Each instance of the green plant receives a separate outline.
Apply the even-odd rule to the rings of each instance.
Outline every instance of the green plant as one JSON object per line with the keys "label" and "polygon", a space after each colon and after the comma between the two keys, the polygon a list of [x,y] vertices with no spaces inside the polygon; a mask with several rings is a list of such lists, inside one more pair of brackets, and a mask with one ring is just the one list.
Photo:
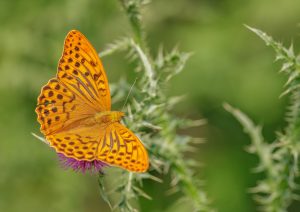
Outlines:
{"label": "green plant", "polygon": [[145,179],[150,179],[161,183],[162,181],[154,175],[171,175],[171,192],[181,191],[183,195],[181,199],[187,200],[195,211],[212,211],[209,205],[209,201],[206,194],[201,187],[201,183],[194,178],[194,173],[193,169],[196,164],[195,160],[185,158],[184,153],[194,149],[193,144],[201,142],[201,139],[197,139],[187,135],[178,134],[178,129],[200,126],[206,122],[202,120],[194,120],[179,118],[172,113],[173,107],[184,98],[182,97],[169,97],[165,95],[166,88],[169,81],[172,77],[181,72],[190,56],[189,53],[181,52],[176,48],[167,53],[161,47],[155,57],[151,56],[147,45],[145,32],[142,23],[141,7],[149,2],[144,0],[120,0],[123,9],[127,15],[133,33],[132,37],[127,37],[118,40],[109,45],[100,55],[102,57],[110,55],[118,51],[124,51],[129,53],[129,58],[135,61],[137,76],[138,76],[136,85],[131,86],[129,82],[122,80],[119,83],[111,85],[113,101],[117,102],[126,98],[126,94],[132,93],[126,105],[127,115],[124,121],[129,128],[138,134],[141,139],[147,147],[149,153],[151,164],[151,168],[150,172],[141,174],[132,173],[118,169],[107,174],[114,176],[112,180],[107,180],[105,175],[100,174],[99,179],[99,185],[103,199],[108,202],[112,209],[118,209],[121,211],[137,211],[136,200],[140,196],[151,199],[140,187]]}
{"label": "green plant", "polygon": [[247,148],[249,153],[257,154],[260,162],[258,166],[255,170],[258,172],[262,172],[265,174],[265,178],[257,183],[256,187],[250,190],[255,194],[255,198],[259,203],[264,211],[286,211],[291,202],[298,198],[295,191],[297,189],[296,180],[299,174],[298,169],[298,157],[300,150],[300,74],[299,57],[294,54],[293,45],[289,48],[285,48],[282,44],[275,41],[265,33],[257,29],[246,26],[246,27],[258,35],[267,45],[272,47],[276,53],[276,59],[284,62],[280,71],[287,75],[287,81],[285,85],[286,88],[282,95],[290,95],[290,102],[286,113],[287,127],[281,132],[276,134],[277,136],[275,141],[270,143],[265,141],[262,134],[262,126],[257,126],[243,113],[227,104],[225,104],[225,109],[232,113],[243,126],[246,133],[248,133],[252,141],[249,147]]}

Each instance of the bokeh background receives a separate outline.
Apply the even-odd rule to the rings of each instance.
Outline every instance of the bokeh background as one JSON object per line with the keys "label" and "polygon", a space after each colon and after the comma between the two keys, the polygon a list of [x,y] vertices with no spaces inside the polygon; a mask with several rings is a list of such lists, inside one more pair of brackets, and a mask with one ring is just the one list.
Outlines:
{"label": "bokeh background", "polygon": [[[261,176],[250,172],[257,163],[257,157],[244,152],[244,148],[250,141],[234,118],[223,109],[222,103],[227,102],[241,109],[258,123],[264,125],[264,134],[268,141],[275,139],[274,132],[282,130],[285,125],[283,117],[287,99],[278,97],[283,90],[285,77],[277,73],[280,63],[274,63],[274,53],[255,35],[242,25],[246,24],[264,30],[287,46],[293,41],[296,52],[299,48],[299,35],[300,1],[288,0],[255,0],[249,1],[227,0],[154,0],[144,10],[144,20],[148,35],[148,42],[154,51],[163,43],[168,50],[177,44],[181,50],[194,52],[193,56],[189,61],[183,73],[175,77],[168,87],[170,95],[187,94],[187,99],[176,107],[176,114],[194,119],[205,118],[208,122],[204,127],[192,129],[188,132],[193,135],[206,138],[207,142],[199,147],[195,157],[205,165],[197,171],[205,183],[205,188],[215,208],[222,212],[242,211],[246,212],[258,210],[248,191]],[[76,211],[109,211],[107,205],[100,199],[96,176],[85,175],[63,170],[59,167],[55,153],[32,136],[31,132],[39,133],[39,128],[34,111],[39,90],[56,72],[57,62],[61,54],[64,37],[70,29],[80,29],[99,51],[108,43],[127,34],[130,30],[127,20],[117,1],[91,0],[26,0],[1,0],[0,5],[0,138],[0,211]],[[166,211],[169,203],[175,202],[175,196],[165,196],[160,184],[152,183],[145,183],[145,190],[154,197],[154,201],[142,201],[142,211]],[[125,54],[118,54],[103,59],[110,82],[115,82],[122,76],[133,74],[132,68],[125,59]],[[300,211],[300,203],[293,203],[289,211]],[[171,211],[185,211],[183,207],[175,209]]]}

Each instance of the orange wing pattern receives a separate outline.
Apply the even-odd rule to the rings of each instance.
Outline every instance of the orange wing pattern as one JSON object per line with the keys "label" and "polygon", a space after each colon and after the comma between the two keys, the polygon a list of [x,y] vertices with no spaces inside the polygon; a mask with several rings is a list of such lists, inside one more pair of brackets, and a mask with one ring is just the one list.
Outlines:
{"label": "orange wing pattern", "polygon": [[107,78],[104,69],[100,60],[96,52],[88,40],[79,31],[73,30],[68,33],[68,34],[65,40],[63,54],[59,62],[58,69],[57,78],[71,91],[78,96],[78,98],[85,100],[90,106],[95,108],[98,111],[109,111],[111,108],[111,100],[109,87]]}
{"label": "orange wing pattern", "polygon": [[90,161],[95,160],[95,155],[98,150],[99,146],[99,142],[104,133],[104,129],[101,130],[98,124],[94,126],[79,126],[65,132],[57,133],[52,135],[46,136],[46,140],[50,141],[50,146],[54,147],[58,153],[62,153],[68,157],[74,158],[78,160],[83,160]]}
{"label": "orange wing pattern", "polygon": [[43,87],[40,95],[38,98],[38,106],[36,110],[38,116],[38,120],[41,125],[41,130],[45,135],[56,132],[65,131],[77,125],[80,121],[101,111],[109,111],[111,106],[110,92],[106,75],[101,62],[95,50],[86,38],[79,31],[73,30],[68,33],[65,41],[63,53],[59,63],[57,77],[49,81],[47,85]]}
{"label": "orange wing pattern", "polygon": [[97,155],[97,159],[98,159],[107,163],[125,168],[131,171],[140,172],[144,172],[148,169],[149,165],[148,156],[147,152],[143,145],[137,136],[124,126],[117,122],[106,128],[105,134],[101,139],[98,150]]}
{"label": "orange wing pattern", "polygon": [[38,121],[41,125],[41,132],[45,135],[56,133],[70,129],[81,121],[90,116],[95,114],[96,110],[80,99],[63,84],[55,78],[49,81],[47,85],[42,88],[40,96],[38,98],[38,105],[36,109],[36,113],[38,114]]}
{"label": "orange wing pattern", "polygon": [[96,160],[100,160],[109,164],[121,167],[134,172],[143,172],[147,170],[149,166],[149,164],[147,152],[140,140],[131,131],[121,124],[116,122],[105,128],[100,128],[99,125],[91,126],[80,126],[66,132],[63,132],[52,135],[46,136],[46,139],[50,141],[50,145],[55,148],[57,152],[65,154],[67,157],[71,157],[76,159],[89,161]]}

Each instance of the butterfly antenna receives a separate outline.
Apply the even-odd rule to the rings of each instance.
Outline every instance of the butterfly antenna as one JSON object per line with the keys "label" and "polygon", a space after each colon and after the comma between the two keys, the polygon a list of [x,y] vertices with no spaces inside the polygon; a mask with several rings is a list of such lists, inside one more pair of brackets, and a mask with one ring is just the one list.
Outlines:
{"label": "butterfly antenna", "polygon": [[137,80],[137,79],[136,77],[129,91],[123,106],[122,108],[122,112],[127,102],[130,95],[135,84]]}

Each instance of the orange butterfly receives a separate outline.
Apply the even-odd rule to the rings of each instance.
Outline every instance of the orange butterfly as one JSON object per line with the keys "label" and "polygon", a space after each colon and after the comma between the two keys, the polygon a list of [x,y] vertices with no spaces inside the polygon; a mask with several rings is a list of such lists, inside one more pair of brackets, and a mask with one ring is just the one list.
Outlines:
{"label": "orange butterfly", "polygon": [[38,99],[38,104],[35,110],[38,116],[38,121],[41,125],[41,131],[45,136],[51,147],[55,149],[57,153],[62,154],[66,157],[78,161],[87,162],[85,163],[100,161],[110,165],[117,166],[135,172],[146,172],[149,166],[149,161],[147,151],[137,136],[119,122],[125,113],[117,111],[111,111],[111,100],[108,82],[104,69],[96,51],[84,35],[76,30],[72,30],[68,34],[65,40],[63,54],[59,61],[56,77],[50,80],[42,89]]}

